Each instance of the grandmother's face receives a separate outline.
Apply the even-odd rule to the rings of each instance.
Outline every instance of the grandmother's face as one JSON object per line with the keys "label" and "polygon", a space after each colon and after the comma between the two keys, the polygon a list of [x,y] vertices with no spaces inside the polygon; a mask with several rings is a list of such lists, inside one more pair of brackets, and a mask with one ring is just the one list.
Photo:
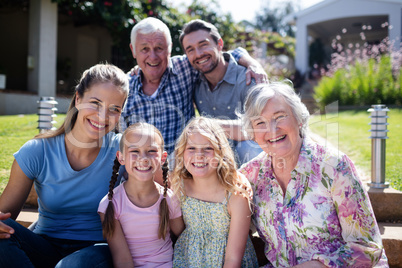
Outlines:
{"label": "grandmother's face", "polygon": [[264,151],[276,157],[288,158],[291,157],[298,157],[302,140],[299,134],[300,129],[296,119],[293,114],[290,106],[285,101],[282,96],[274,95],[266,104],[260,116],[251,119],[255,138],[255,140]]}

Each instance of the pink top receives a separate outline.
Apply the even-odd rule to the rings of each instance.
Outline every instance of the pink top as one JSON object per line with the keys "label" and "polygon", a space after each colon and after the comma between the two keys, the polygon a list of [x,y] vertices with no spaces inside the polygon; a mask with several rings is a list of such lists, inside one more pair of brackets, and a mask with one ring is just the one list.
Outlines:
{"label": "pink top", "polygon": [[[115,217],[120,223],[124,232],[134,263],[135,267],[172,267],[173,252],[172,243],[169,233],[164,240],[158,238],[159,216],[159,208],[163,195],[163,187],[156,183],[160,192],[160,197],[156,203],[150,207],[146,208],[141,208],[134,205],[128,198],[124,188],[123,183],[114,189],[113,201],[115,212]],[[167,200],[169,208],[169,216],[171,220],[181,216],[181,209],[177,198],[173,197],[173,192],[169,189],[167,193]],[[98,212],[105,213],[108,203],[107,194],[101,201],[98,208]]]}

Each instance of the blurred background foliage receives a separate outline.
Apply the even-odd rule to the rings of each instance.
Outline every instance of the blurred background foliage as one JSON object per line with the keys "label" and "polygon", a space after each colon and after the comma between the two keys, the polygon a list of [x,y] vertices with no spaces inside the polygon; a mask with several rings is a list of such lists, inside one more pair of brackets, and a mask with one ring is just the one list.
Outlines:
{"label": "blurred background foliage", "polygon": [[[128,46],[131,30],[136,23],[147,17],[155,17],[163,21],[170,29],[173,43],[172,56],[184,54],[179,42],[180,31],[185,23],[193,19],[202,19],[216,25],[224,41],[224,50],[230,50],[240,46],[246,48],[251,55],[260,61],[270,77],[291,78],[294,71],[280,63],[276,57],[282,55],[289,58],[285,62],[292,64],[295,55],[295,29],[282,22],[285,16],[299,9],[293,0],[286,0],[278,7],[270,7],[270,1],[266,2],[261,10],[252,18],[236,23],[231,14],[222,10],[218,0],[193,0],[188,7],[181,6],[179,11],[172,3],[165,0],[96,0],[92,1],[78,0],[50,0],[58,4],[58,13],[70,17],[76,27],[93,24],[107,28],[110,33],[114,43],[112,48],[114,57],[111,62],[126,71],[130,70],[135,62],[132,57],[131,52]],[[30,0],[0,0],[0,7],[28,10]]]}
{"label": "blurred background foliage", "polygon": [[[124,59],[116,65],[126,70],[131,67],[132,57],[127,45],[132,27],[138,22],[147,17],[155,17],[163,21],[170,29],[173,42],[172,55],[184,54],[178,39],[183,25],[190,20],[199,18],[214,24],[218,29],[224,41],[224,49],[229,50],[241,46],[247,49],[252,56],[257,57],[273,56],[281,54],[294,58],[295,48],[294,30],[281,23],[283,17],[295,10],[290,1],[281,8],[271,8],[267,5],[252,21],[243,21],[239,23],[235,23],[230,13],[223,12],[217,0],[206,1],[195,0],[188,6],[186,12],[181,12],[170,4],[162,0],[109,0],[105,1],[61,0],[51,0],[59,4],[59,12],[72,17],[76,25],[92,23],[105,26],[109,31],[114,41],[114,50],[120,53],[119,59]],[[260,46],[265,43],[268,47],[262,56],[258,51]]]}

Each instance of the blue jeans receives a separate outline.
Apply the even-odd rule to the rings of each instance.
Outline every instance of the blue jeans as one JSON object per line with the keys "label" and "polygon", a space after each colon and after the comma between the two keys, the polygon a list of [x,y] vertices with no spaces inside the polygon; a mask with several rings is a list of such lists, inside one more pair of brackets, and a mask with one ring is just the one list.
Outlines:
{"label": "blue jeans", "polygon": [[234,152],[235,152],[239,166],[239,167],[243,164],[248,162],[258,155],[263,151],[259,145],[255,142],[251,140],[244,140],[246,141],[241,141],[236,143]]}
{"label": "blue jeans", "polygon": [[52,238],[44,235],[39,235],[34,233],[10,218],[2,222],[13,228],[16,232],[8,239],[0,239],[0,268],[27,267],[55,267],[59,268],[76,267],[113,267],[112,257],[107,243],[98,243],[91,241],[82,241]]}

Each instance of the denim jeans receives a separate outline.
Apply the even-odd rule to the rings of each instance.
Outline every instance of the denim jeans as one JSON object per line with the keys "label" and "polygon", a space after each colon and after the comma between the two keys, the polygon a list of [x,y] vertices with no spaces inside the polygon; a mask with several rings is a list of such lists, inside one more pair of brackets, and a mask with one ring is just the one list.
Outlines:
{"label": "denim jeans", "polygon": [[244,141],[238,142],[235,146],[235,152],[239,166],[239,167],[243,164],[248,162],[258,155],[263,151],[259,145],[255,142],[251,140],[246,140]]}
{"label": "denim jeans", "polygon": [[10,218],[2,222],[11,227],[16,231],[9,239],[0,239],[0,268],[27,267],[58,267],[56,268],[77,267],[113,267],[111,254],[107,243],[98,243],[91,241],[81,241],[53,238],[43,235],[39,235],[34,233]]}

